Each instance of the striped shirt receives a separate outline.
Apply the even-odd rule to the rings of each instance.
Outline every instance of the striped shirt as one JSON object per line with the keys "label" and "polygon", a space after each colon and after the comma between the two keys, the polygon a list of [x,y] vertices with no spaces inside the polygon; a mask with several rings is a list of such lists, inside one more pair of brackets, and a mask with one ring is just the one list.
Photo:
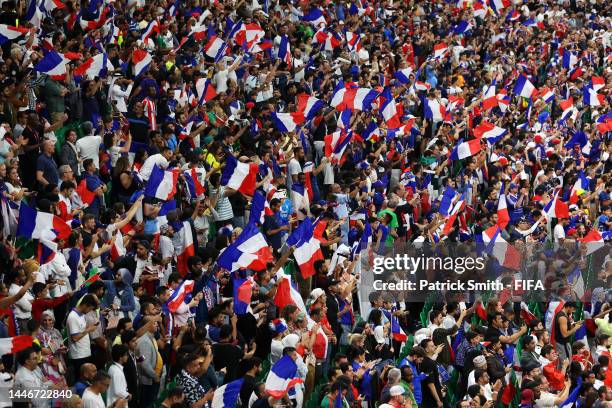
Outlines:
{"label": "striped shirt", "polygon": [[[215,209],[218,214],[218,221],[224,221],[231,220],[234,216],[231,204],[228,198],[225,194],[225,187],[221,185],[220,189],[221,193],[216,205]],[[211,196],[215,196],[217,194],[217,190],[213,187],[211,190]]]}

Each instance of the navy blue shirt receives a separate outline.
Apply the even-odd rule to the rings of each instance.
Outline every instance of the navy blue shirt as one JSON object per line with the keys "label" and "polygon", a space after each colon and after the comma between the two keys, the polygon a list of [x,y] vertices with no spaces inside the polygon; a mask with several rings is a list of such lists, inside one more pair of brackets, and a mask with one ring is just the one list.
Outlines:
{"label": "navy blue shirt", "polygon": [[59,184],[59,174],[57,165],[51,156],[48,156],[43,153],[38,157],[37,164],[37,171],[42,171],[45,179],[49,183],[57,185]]}

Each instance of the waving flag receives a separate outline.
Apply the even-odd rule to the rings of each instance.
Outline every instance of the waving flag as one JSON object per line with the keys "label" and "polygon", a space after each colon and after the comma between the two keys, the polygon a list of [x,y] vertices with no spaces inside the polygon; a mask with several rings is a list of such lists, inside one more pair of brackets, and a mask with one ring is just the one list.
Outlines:
{"label": "waving flag", "polygon": [[584,105],[593,106],[603,106],[605,103],[605,95],[599,94],[590,86],[583,87],[583,101]]}
{"label": "waving flag", "polygon": [[145,189],[145,195],[149,197],[154,197],[163,200],[169,200],[173,198],[176,192],[178,177],[178,169],[164,170],[155,165],[153,168]]}
{"label": "waving flag", "polygon": [[570,51],[563,48],[562,47],[559,51],[562,55],[562,65],[564,69],[571,70],[578,63],[578,59],[576,55]]}
{"label": "waving flag", "polygon": [[606,86],[605,78],[596,76],[592,76],[590,83],[590,87],[596,91]]}
{"label": "waving flag", "polygon": [[472,4],[473,14],[475,18],[479,18],[484,20],[487,14],[488,10],[482,1],[476,1]]}
{"label": "waving flag", "polygon": [[507,130],[496,126],[494,124],[484,121],[474,129],[474,136],[477,138],[484,138],[490,146],[500,141],[507,133]]}
{"label": "waving flag", "polygon": [[313,44],[318,44],[322,45],[322,49],[327,51],[331,51],[341,45],[341,41],[332,34],[327,32],[324,28],[320,28],[315,34],[311,42]]}
{"label": "waving flag", "polygon": [[585,244],[587,248],[586,255],[589,255],[604,247],[604,240],[600,232],[596,229],[592,229],[581,239],[578,240]]}
{"label": "waving flag", "polygon": [[185,280],[173,291],[168,300],[167,304],[169,311],[173,313],[177,311],[180,306],[184,303],[187,296],[192,293],[194,286],[194,280]]}
{"label": "waving flag", "polygon": [[565,145],[565,149],[573,149],[575,145],[580,145],[581,148],[584,148],[589,142],[587,137],[585,133],[581,131],[579,131],[574,133],[570,139]]}
{"label": "waving flag", "polygon": [[189,272],[188,260],[190,257],[195,256],[195,252],[196,246],[193,235],[193,231],[191,225],[188,221],[183,221],[182,228],[176,233],[179,233],[181,238],[182,244],[182,248],[181,252],[177,254],[177,266],[176,271],[184,278]]}
{"label": "waving flag", "polygon": [[495,225],[482,232],[482,240],[487,246],[486,252],[496,258],[500,265],[506,268],[516,270],[520,269],[521,256],[519,252],[501,236],[501,230],[499,226]]}
{"label": "waving flag", "polygon": [[453,30],[454,34],[459,35],[463,35],[472,30],[473,26],[470,22],[464,21],[460,21],[457,25],[453,27]]}
{"label": "waving flag", "polygon": [[376,142],[378,141],[381,135],[380,130],[377,125],[375,121],[370,121],[370,123],[366,127],[362,133],[361,137],[365,140]]}
{"label": "waving flag", "polygon": [[406,69],[402,69],[395,72],[394,76],[399,82],[403,84],[407,84],[411,82],[410,81],[409,77],[413,74],[413,69],[411,68],[404,68]]}
{"label": "waving flag", "polygon": [[258,271],[264,270],[269,262],[273,260],[270,248],[263,235],[254,223],[250,223],[243,231],[234,242],[221,253],[218,260],[220,266],[230,271],[234,271],[243,268]]}
{"label": "waving flag", "polygon": [[355,88],[347,89],[343,86],[339,86],[336,90],[332,98],[330,105],[340,111],[346,109],[365,111],[369,110],[372,104],[378,95],[378,94],[375,90],[364,88]]}
{"label": "waving flag", "polygon": [[134,49],[132,56],[132,62],[134,66],[134,76],[139,77],[145,73],[149,68],[152,61],[152,57],[146,50],[142,49]]}
{"label": "waving flag", "polygon": [[446,110],[445,106],[436,100],[430,99],[426,99],[424,111],[424,115],[426,119],[430,119],[436,122],[442,121],[446,115]]}
{"label": "waving flag", "polygon": [[446,221],[442,231],[442,235],[448,235],[450,232],[459,213],[463,211],[465,207],[465,192],[453,206],[452,210],[450,211],[448,219]]}
{"label": "waving flag", "polygon": [[456,196],[456,192],[451,186],[447,186],[444,192],[440,201],[438,212],[445,217],[449,215],[451,210],[452,204]]}
{"label": "waving flag", "polygon": [[552,200],[546,205],[543,211],[548,219],[557,218],[559,219],[564,218],[569,218],[569,212],[568,205],[564,202],[559,199],[558,195],[560,194],[558,190],[554,195]]}
{"label": "waving flag", "polygon": [[344,152],[350,141],[354,132],[349,131],[347,134],[341,131],[337,131],[332,134],[324,136],[324,141],[325,155],[330,158],[332,164],[337,164],[341,162]]}
{"label": "waving flag", "polygon": [[285,113],[280,113],[272,112],[271,116],[276,127],[282,132],[294,132],[296,128],[304,122],[305,118],[303,112]]}
{"label": "waving flag", "polygon": [[216,62],[222,57],[224,52],[226,48],[226,43],[222,39],[215,35],[209,39],[208,43],[205,45],[204,50],[205,54]]}
{"label": "waving flag", "polygon": [[39,239],[44,236],[48,232],[54,230],[58,239],[68,239],[72,231],[71,227],[61,218],[52,214],[40,211],[28,206],[24,203],[22,203],[19,210],[19,216],[18,225],[16,233],[17,237],[23,237],[33,239]]}
{"label": "waving flag", "polygon": [[96,193],[92,191],[90,191],[87,187],[87,178],[83,178],[79,183],[76,189],[76,192],[79,197],[84,204],[91,205],[95,199],[96,197]]}
{"label": "waving flag", "polygon": [[579,376],[576,379],[576,385],[574,389],[573,389],[566,400],[559,405],[559,408],[570,408],[578,406],[579,405],[576,405],[580,395],[580,391],[582,386],[582,378],[583,377]]}
{"label": "waving flag", "polygon": [[324,102],[316,98],[305,93],[302,93],[297,96],[297,111],[302,112],[306,120],[311,120],[316,116],[317,112],[321,110],[325,106]]}
{"label": "waving flag", "polygon": [[233,285],[233,292],[234,312],[238,315],[242,315],[246,314],[249,308],[251,302],[252,292],[254,282],[252,277],[245,278],[241,278],[236,276],[237,272],[232,275]]}
{"label": "waving flag", "polygon": [[252,196],[255,190],[257,174],[259,170],[257,163],[244,163],[240,162],[232,155],[227,155],[227,161],[221,177],[221,185],[233,189],[249,196]]}
{"label": "waving flag", "polygon": [[321,26],[321,24],[326,25],[326,21],[324,16],[321,10],[313,7],[308,13],[302,16],[301,20],[309,23],[314,25],[317,28]]}
{"label": "waving flag", "polygon": [[433,59],[440,59],[444,57],[445,57],[448,52],[448,46],[444,43],[440,43],[433,46],[434,55],[433,53]]}
{"label": "waving flag", "polygon": [[509,212],[508,211],[506,198],[505,191],[505,183],[503,183],[500,191],[497,209],[497,213],[498,219],[497,224],[502,230],[505,229],[510,220]]}
{"label": "waving flag", "polygon": [[188,198],[194,200],[201,196],[205,193],[205,189],[202,185],[199,180],[199,176],[195,168],[193,168],[189,171],[184,171],[183,173],[187,187]]}
{"label": "waving flag", "polygon": [[484,110],[488,110],[497,106],[498,102],[496,90],[496,80],[494,79],[490,86],[488,86],[484,93],[483,102],[482,102]]}
{"label": "waving flag", "polygon": [[198,105],[202,105],[214,99],[217,95],[216,89],[208,78],[199,78],[196,82],[196,90],[198,97]]}
{"label": "waving flag", "polygon": [[299,384],[303,383],[303,380],[297,377],[297,365],[290,356],[285,355],[275,363],[271,368],[266,380],[265,387],[266,393],[274,398],[279,399],[289,392],[294,387]]}
{"label": "waving flag", "polygon": [[122,256],[126,255],[127,251],[124,245],[123,235],[122,235],[121,231],[117,231],[113,239],[112,248],[111,246],[110,254],[111,260],[114,262]]}
{"label": "waving flag", "polygon": [[102,53],[94,56],[95,57],[90,58],[74,70],[74,75],[78,77],[83,77],[85,76],[90,79],[94,79],[96,77],[102,78],[107,76],[109,70],[115,69],[108,59],[108,55],[106,53]]}
{"label": "waving flag", "polygon": [[[0,24],[0,45],[12,40],[16,39],[21,36],[29,32],[28,28],[10,26],[4,24]],[[36,1],[34,0],[31,2],[36,3]]]}
{"label": "waving flag", "polygon": [[522,25],[528,27],[534,27],[544,31],[545,27],[544,23],[540,21],[536,21],[536,20],[532,18],[528,18],[528,19],[522,22]]}
{"label": "waving flag", "polygon": [[510,6],[511,5],[510,0],[488,0],[489,5],[493,11],[497,14],[501,14],[501,10]]}
{"label": "waving flag", "polygon": [[583,194],[588,191],[589,187],[589,182],[585,175],[583,170],[580,170],[578,177],[575,183],[570,192],[570,204],[576,204],[579,200],[579,196]]}
{"label": "waving flag", "polygon": [[465,142],[461,139],[454,148],[450,156],[450,160],[461,160],[472,156],[480,152],[481,148],[480,139],[475,139]]}
{"label": "waving flag", "polygon": [[554,89],[551,89],[547,87],[539,90],[540,97],[544,102],[548,104],[552,102],[553,101],[555,96],[555,92]]}
{"label": "waving flag", "polygon": [[4,338],[0,339],[0,356],[8,354],[15,354],[22,350],[32,346],[33,340],[32,336],[28,335],[21,335],[16,337]]}
{"label": "waving flag", "polygon": [[38,244],[37,251],[37,256],[39,264],[42,265],[52,261],[55,257],[56,252],[58,251],[58,244],[52,241],[57,237],[55,233],[51,231],[48,231],[44,234],[48,237],[41,237]]}
{"label": "waving flag", "polygon": [[158,21],[156,20],[152,20],[148,25],[144,32],[142,33],[141,38],[142,41],[145,42],[155,33],[159,34],[160,32],[160,26]]}
{"label": "waving flag", "polygon": [[536,91],[535,87],[529,80],[525,75],[521,75],[517,80],[514,87],[513,92],[518,95],[526,98],[530,98]]}
{"label": "waving flag", "polygon": [[359,34],[350,32],[346,32],[346,38],[347,48],[352,52],[358,52],[361,50],[362,46],[361,37]]}
{"label": "waving flag", "polygon": [[277,58],[286,63],[290,69],[292,65],[292,57],[289,40],[287,36],[283,35],[281,38],[278,50]]}
{"label": "waving flag", "polygon": [[531,321],[537,320],[536,316],[529,310],[528,306],[525,302],[521,302],[520,305],[521,310],[520,311],[520,318],[522,319],[529,325]]}
{"label": "waving flag", "polygon": [[226,384],[216,389],[213,396],[212,403],[212,408],[233,407],[237,405],[238,399],[240,395],[240,391],[244,382],[244,378],[241,378]]}
{"label": "waving flag", "polygon": [[314,229],[310,218],[306,217],[303,221],[287,240],[287,245],[296,247],[295,248],[293,255],[300,269],[303,278],[307,279],[315,274],[314,263],[318,260],[322,260],[323,256],[320,247],[320,241],[314,237]]}
{"label": "waving flag", "polygon": [[574,116],[574,113],[578,114],[576,113],[578,112],[574,109],[573,98],[571,97],[567,99],[560,102],[560,106],[562,110],[562,115],[561,113],[560,121],[564,121],[568,119],[569,117]]}
{"label": "waving flag", "polygon": [[283,310],[285,306],[290,305],[288,304],[295,305],[301,312],[307,313],[307,311],[302,298],[298,290],[293,286],[291,276],[285,274],[280,268],[276,276],[278,284],[276,293],[274,297],[274,303],[279,310]]}
{"label": "waving flag", "polygon": [[390,88],[387,87],[382,93],[381,96],[384,100],[380,108],[380,110],[387,126],[390,128],[398,128],[401,124],[400,115],[396,107],[396,103],[391,92]]}
{"label": "waving flag", "polygon": [[34,68],[37,71],[46,74],[50,76],[58,77],[62,76],[66,74],[66,66],[70,61],[61,54],[54,51],[48,51],[44,56],[36,65]]}
{"label": "waving flag", "polygon": [[249,220],[249,224],[259,222],[257,223],[263,224],[265,219],[265,215],[273,215],[273,214],[267,202],[267,200],[263,193],[259,190],[255,190],[251,203],[250,213]]}

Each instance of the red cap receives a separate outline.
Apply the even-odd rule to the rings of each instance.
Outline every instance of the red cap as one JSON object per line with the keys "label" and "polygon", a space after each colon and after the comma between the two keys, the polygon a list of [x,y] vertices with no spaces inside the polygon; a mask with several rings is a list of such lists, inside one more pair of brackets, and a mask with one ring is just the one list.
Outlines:
{"label": "red cap", "polygon": [[253,107],[255,106],[253,102],[247,102],[245,105],[248,110],[255,108]]}
{"label": "red cap", "polygon": [[541,135],[535,135],[534,140],[537,143],[542,143],[543,139]]}
{"label": "red cap", "polygon": [[503,166],[507,166],[508,164],[508,159],[504,157],[500,157],[498,160],[499,164]]}

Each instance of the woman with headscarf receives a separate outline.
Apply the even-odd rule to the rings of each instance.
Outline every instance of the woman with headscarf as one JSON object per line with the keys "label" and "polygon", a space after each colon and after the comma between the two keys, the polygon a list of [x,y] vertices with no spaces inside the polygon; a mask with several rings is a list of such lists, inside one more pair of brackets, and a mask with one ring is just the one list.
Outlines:
{"label": "woman with headscarf", "polygon": [[40,323],[40,328],[37,333],[36,337],[40,344],[42,351],[43,361],[41,367],[43,373],[51,381],[55,384],[66,382],[64,377],[66,366],[64,356],[67,352],[67,348],[64,344],[61,333],[54,327],[55,319],[53,312],[49,309],[42,312]]}

